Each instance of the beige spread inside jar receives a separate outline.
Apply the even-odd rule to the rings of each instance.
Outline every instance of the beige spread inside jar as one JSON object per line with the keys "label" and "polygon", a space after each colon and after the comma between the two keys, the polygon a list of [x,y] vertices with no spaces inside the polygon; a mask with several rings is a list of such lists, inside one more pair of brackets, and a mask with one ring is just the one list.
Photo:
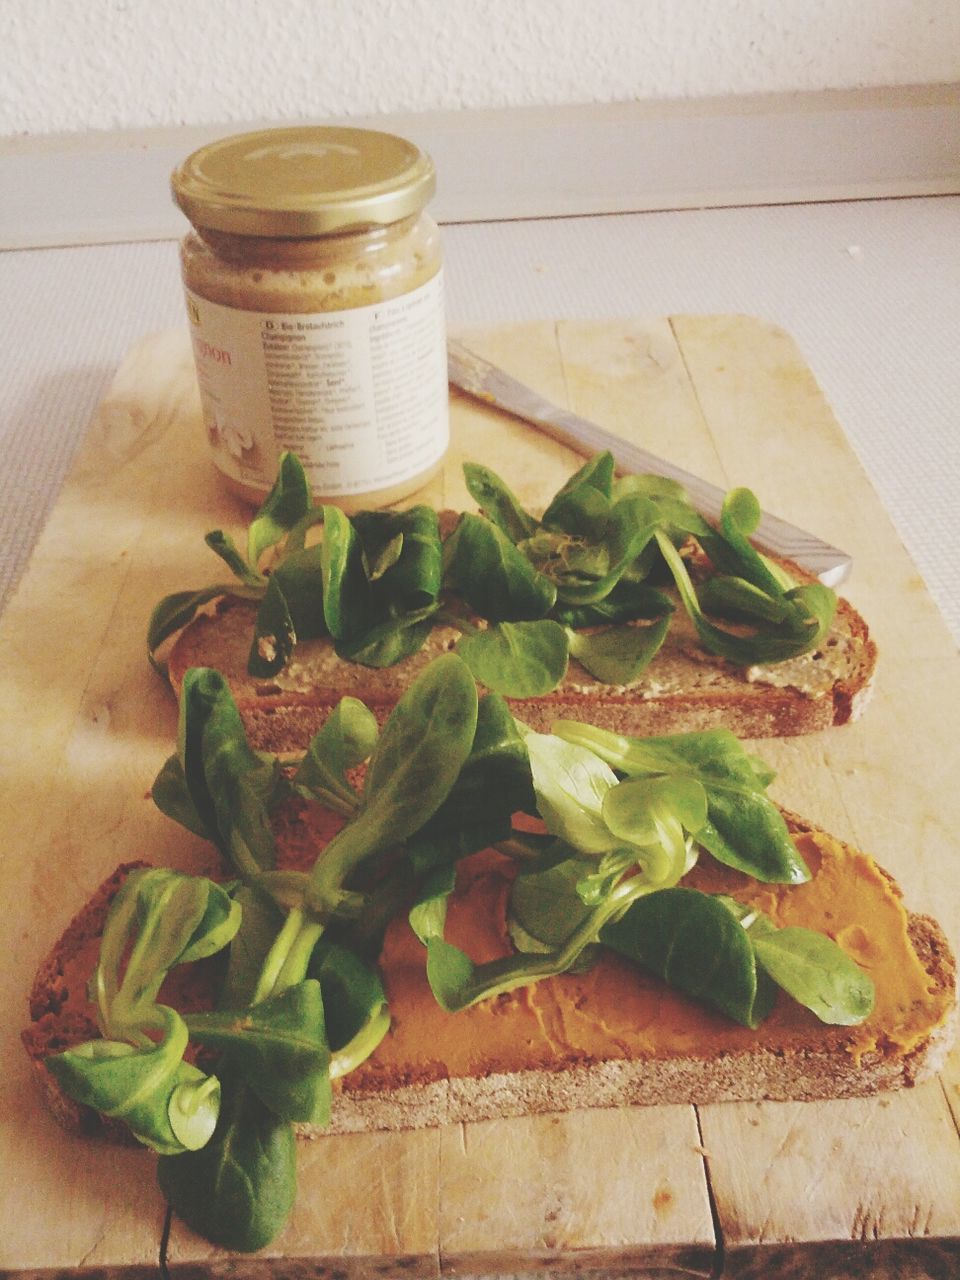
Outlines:
{"label": "beige spread inside jar", "polygon": [[252,503],[260,503],[273,484],[281,451],[295,451],[304,465],[316,501],[336,503],[348,511],[387,505],[415,492],[437,473],[449,443],[448,401],[441,251],[437,226],[424,210],[436,187],[432,161],[413,144],[392,134],[352,128],[297,127],[242,134],[208,145],[188,157],[172,176],[173,196],[194,226],[181,245],[181,263],[205,428],[215,466],[230,489]]}

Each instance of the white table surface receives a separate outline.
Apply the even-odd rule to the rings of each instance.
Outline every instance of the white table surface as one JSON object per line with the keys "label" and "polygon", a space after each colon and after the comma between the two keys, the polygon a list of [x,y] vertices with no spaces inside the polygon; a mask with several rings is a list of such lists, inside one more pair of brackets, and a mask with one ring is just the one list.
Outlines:
{"label": "white table surface", "polygon": [[[953,633],[960,641],[960,564],[955,533],[960,470],[960,196],[928,197],[486,222],[444,226],[448,322],[451,330],[554,317],[597,319],[690,312],[744,312],[762,317],[790,331],[815,374]],[[175,240],[3,251],[0,265],[0,607],[14,589],[96,405],[128,347],[146,334],[184,323]]]}

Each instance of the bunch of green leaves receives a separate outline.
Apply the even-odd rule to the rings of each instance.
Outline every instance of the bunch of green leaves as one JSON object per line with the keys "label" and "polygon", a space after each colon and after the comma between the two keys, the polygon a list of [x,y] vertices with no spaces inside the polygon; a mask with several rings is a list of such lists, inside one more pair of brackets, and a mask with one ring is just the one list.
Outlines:
{"label": "bunch of green leaves", "polygon": [[[165,669],[160,653],[166,641],[190,622],[207,603],[223,596],[259,601],[258,629],[264,643],[252,645],[251,661],[264,661],[273,643],[273,658],[282,666],[296,642],[290,596],[296,597],[295,608],[303,635],[325,633],[321,596],[310,586],[302,590],[304,578],[312,579],[319,552],[305,547],[306,532],[322,515],[322,510],[313,509],[303,466],[293,454],[284,454],[280,460],[276,482],[248,527],[245,553],[238,548],[232,537],[221,529],[209,532],[204,540],[235,576],[201,588],[181,591],[163,597],[152,611],[147,630],[148,657],[159,671]],[[278,553],[282,545],[291,560],[270,592],[270,576],[260,566],[268,552]]]}
{"label": "bunch of green leaves", "polygon": [[[248,662],[251,675],[273,677],[288,663],[298,640],[328,636],[340,658],[372,667],[389,667],[419,651],[435,625],[451,625],[462,633],[456,649],[481,685],[519,699],[547,694],[562,682],[572,656],[603,684],[629,684],[640,676],[664,644],[675,605],[663,588],[673,585],[706,650],[740,665],[780,662],[815,649],[829,629],[837,602],[832,591],[818,583],[798,586],[749,542],[761,515],[753,493],[737,488],[727,495],[717,530],[696,513],[679,484],[653,475],[617,477],[608,451],[594,456],[567,480],[539,518],[524,509],[509,488],[490,469],[468,462],[464,468],[468,488],[482,511],[462,514],[452,534],[441,544],[437,513],[423,504],[402,512],[362,512],[350,518],[335,506],[312,506],[304,470],[294,454],[283,454],[276,484],[248,528],[245,555],[222,529],[205,539],[233,573],[234,580],[166,596],[154,609],[148,628],[148,652],[160,669],[163,644],[212,600],[227,595],[258,603]],[[682,548],[693,539],[711,561],[713,571],[696,587]],[[320,541],[308,543],[308,532],[316,527]]]}
{"label": "bunch of green leaves", "polygon": [[[401,512],[363,512],[350,519],[337,506],[312,505],[305,472],[295,454],[283,454],[274,486],[248,528],[245,554],[222,529],[207,534],[206,543],[232,571],[235,579],[166,596],[155,606],[148,625],[147,650],[154,665],[163,670],[161,654],[165,642],[189,622],[210,601],[225,596],[255,601],[258,607],[248,661],[249,673],[264,678],[277,674],[289,660],[299,640],[329,636],[340,657],[374,667],[389,666],[416,652],[423,644],[439,606],[442,555],[437,513],[423,505]],[[307,541],[314,528],[321,530],[317,541]]]}
{"label": "bunch of green leaves", "polygon": [[131,873],[116,896],[104,930],[99,961],[90,984],[102,1037],[47,1058],[47,1065],[66,1093],[104,1114],[124,1121],[138,1140],[159,1153],[170,1154],[198,1149],[209,1140],[217,1119],[220,1100],[220,1082],[184,1060],[189,1035],[182,1015],[157,1000],[163,982],[172,967],[215,954],[229,943],[239,928],[240,912],[224,889],[209,880],[160,869],[143,869]]}
{"label": "bunch of green leaves", "polygon": [[[332,805],[349,818],[308,873],[276,872],[272,858],[264,858],[257,872],[245,874],[244,921],[232,950],[225,992],[227,1009],[186,1019],[192,1037],[225,1055],[224,1086],[231,1096],[222,1124],[207,1146],[187,1159],[160,1162],[161,1185],[176,1210],[203,1234],[237,1248],[257,1248],[275,1233],[292,1204],[295,1182],[291,1124],[327,1122],[331,1078],[353,1068],[375,1048],[390,1023],[380,979],[359,951],[324,935],[333,923],[349,941],[351,922],[370,904],[368,886],[382,880],[401,840],[423,826],[445,801],[473,744],[477,715],[477,686],[453,656],[435,664],[405,693],[378,736],[372,714],[355,700],[345,700],[313,741],[289,784],[298,792]],[[213,752],[202,771],[206,781],[223,751],[209,730],[216,719],[232,718],[235,710],[225,686],[207,723],[205,742]],[[347,774],[362,760],[368,761],[362,793],[354,791]],[[235,736],[233,758],[244,755],[242,731]],[[331,1001],[336,1012],[328,1031],[325,1007]],[[258,777],[257,766],[250,766],[244,775]],[[277,1200],[277,1186],[289,1191]]]}
{"label": "bunch of green leaves", "polygon": [[[602,683],[626,684],[636,679],[655,657],[667,635],[673,604],[662,588],[672,581],[705,649],[740,665],[779,662],[813,650],[828,632],[837,602],[833,592],[819,583],[797,586],[749,542],[761,516],[758,501],[748,489],[732,489],[724,502],[719,529],[714,529],[694,510],[679,484],[653,475],[616,477],[610,452],[594,456],[563,485],[539,518],[526,511],[503,481],[486,467],[465,464],[466,481],[482,515],[464,515],[445,547],[445,582],[490,626],[468,626],[457,648],[481,682],[507,695],[521,697],[547,693],[563,679],[571,655]],[[693,539],[712,562],[712,571],[698,591],[680,548]],[[721,626],[714,617],[737,625]]]}
{"label": "bunch of green leaves", "polygon": [[[324,1124],[329,1116],[332,1079],[353,1069],[372,1052],[390,1025],[382,983],[363,950],[370,922],[411,873],[400,846],[438,814],[473,753],[467,781],[497,754],[497,727],[491,720],[477,741],[478,699],[475,681],[452,654],[432,665],[401,699],[380,734],[370,711],[355,699],[343,700],[289,777],[272,758],[251,751],[229,688],[220,673],[201,668],[187,672],[182,689],[177,751],[162,767],[153,794],[162,811],[216,845],[240,878],[230,893],[206,880],[157,871],[138,877],[119,895],[108,923],[97,979],[104,1039],[50,1059],[51,1068],[72,1095],[128,1122],[134,1133],[160,1153],[158,1174],[163,1192],[181,1217],[214,1242],[240,1250],[259,1249],[280,1230],[296,1195],[294,1124]],[[348,818],[308,872],[278,870],[271,818],[278,801],[293,794],[322,803]],[[223,988],[214,1010],[182,1014],[154,1003],[169,966],[206,956],[230,943]],[[215,1074],[207,1076],[182,1061],[188,1040],[216,1059]],[[364,760],[367,767],[362,792],[351,785],[350,774]],[[132,922],[139,922],[139,935],[124,963]],[[367,926],[355,931],[359,915],[367,912]]]}
{"label": "bunch of green leaves", "polygon": [[781,929],[731,900],[680,886],[702,850],[757,881],[794,884],[810,879],[780,812],[765,793],[773,774],[726,730],[637,740],[573,722],[558,722],[552,734],[525,734],[536,807],[549,835],[541,840],[508,839],[498,847],[523,859],[510,891],[508,926],[516,952],[502,959],[477,965],[444,938],[446,894],[453,885],[432,884],[410,918],[427,950],[427,974],[438,1003],[451,1012],[492,996],[591,963],[600,947],[612,947],[687,993],[752,1028],[770,1012],[776,985],[827,1023],[859,1023],[872,1009],[873,992],[869,977],[828,937],[803,929]]}
{"label": "bunch of green leaves", "polygon": [[875,994],[871,979],[829,936],[800,927],[777,928],[769,918],[734,899],[677,886],[635,902],[621,918],[606,925],[601,932],[601,942],[686,993],[749,1028],[756,1029],[773,1007],[777,987],[814,1013],[823,1023],[854,1026],[868,1016],[873,1007]]}

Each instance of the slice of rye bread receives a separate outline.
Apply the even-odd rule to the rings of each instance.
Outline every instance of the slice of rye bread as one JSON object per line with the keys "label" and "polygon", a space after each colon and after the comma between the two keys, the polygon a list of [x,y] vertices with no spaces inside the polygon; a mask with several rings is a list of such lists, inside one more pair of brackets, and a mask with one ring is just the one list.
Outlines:
{"label": "slice of rye bread", "polygon": [[[676,608],[665,643],[645,672],[628,686],[603,685],[572,658],[560,687],[545,696],[508,701],[512,713],[535,729],[547,731],[556,719],[582,720],[626,734],[643,736],[726,727],[745,738],[787,737],[814,732],[857,719],[870,699],[878,654],[864,619],[847,601],[840,599],[833,628],[816,651],[780,664],[744,668],[707,653],[697,642],[695,630],[683,607]],[[301,641],[284,670],[270,680],[253,678],[247,671],[256,605],[228,597],[190,623],[175,640],[168,655],[169,678],[177,693],[188,667],[213,666],[227,677],[253,747],[276,752],[303,750],[339,699],[347,694],[361,699],[383,720],[411,681],[438,655],[453,648],[460,634],[450,626],[436,626],[419,653],[390,668],[374,669],[338,658],[329,639]],[[811,580],[797,567],[784,564],[797,580]]]}
{"label": "slice of rye bread", "polygon": [[[763,886],[704,857],[687,881],[711,892],[729,892],[770,910],[773,897],[791,895],[792,911],[812,912],[811,927],[827,928],[872,969],[878,992],[877,1008],[860,1028],[827,1026],[783,995],[758,1031],[751,1031],[694,1003],[608,951],[587,974],[554,977],[450,1015],[440,1010],[426,986],[424,952],[404,919],[389,926],[382,969],[394,1024],[387,1038],[367,1061],[337,1083],[332,1123],[316,1133],[409,1129],[448,1123],[630,1104],[704,1103],[733,1100],[805,1100],[849,1098],[913,1085],[941,1069],[956,1028],[956,970],[951,947],[935,919],[904,911],[896,883],[865,855],[788,812],[788,824],[814,875],[809,886]],[[97,1035],[95,1012],[85,993],[109,906],[125,877],[138,863],[119,868],[82,908],[39,969],[29,1000],[31,1022],[21,1035],[44,1096],[60,1123],[73,1132],[127,1137],[125,1129],[65,1097],[43,1064],[45,1056]],[[482,901],[502,903],[505,879],[500,855],[487,851],[466,861],[448,923],[454,940],[463,943],[463,918],[478,884]],[[212,960],[176,970],[176,989],[165,988],[160,997],[184,1009],[203,1007],[213,999]],[[303,866],[307,846],[295,814],[281,839],[279,864]],[[864,921],[879,932],[892,921],[902,930],[899,952],[865,931]],[[426,1052],[408,1055],[409,1030],[419,1018]],[[587,1027],[602,1027],[600,1038],[578,1043],[576,1025],[585,1018]],[[489,958],[490,940],[473,940],[475,959]],[[819,897],[802,906],[794,895],[813,890],[820,878]],[[898,972],[907,974],[908,991],[892,990]],[[502,934],[502,918],[490,927]]]}

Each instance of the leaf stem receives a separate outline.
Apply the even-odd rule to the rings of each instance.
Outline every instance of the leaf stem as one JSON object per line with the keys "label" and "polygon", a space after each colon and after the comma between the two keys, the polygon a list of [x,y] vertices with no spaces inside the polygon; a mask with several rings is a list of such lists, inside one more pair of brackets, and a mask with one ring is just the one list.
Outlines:
{"label": "leaf stem", "polygon": [[292,908],[271,946],[263,965],[250,1004],[256,1005],[273,994],[277,994],[303,981],[314,949],[323,932],[323,924],[307,915],[299,908]]}
{"label": "leaf stem", "polygon": [[291,946],[280,972],[275,989],[280,991],[304,981],[311,956],[323,932],[323,925],[317,921],[306,919],[302,924]]}
{"label": "leaf stem", "polygon": [[304,915],[300,909],[294,908],[290,912],[270,948],[263,965],[250,1004],[260,1003],[276,990],[288,956],[304,923]]}
{"label": "leaf stem", "polygon": [[450,609],[441,608],[435,613],[434,617],[436,624],[450,626],[465,635],[472,635],[479,634],[480,628]]}
{"label": "leaf stem", "polygon": [[539,956],[528,954],[512,955],[475,967],[470,979],[457,994],[456,1003],[449,1006],[451,1010],[459,1010],[486,998],[529,984],[539,979],[563,973],[573,965],[586,946],[597,941],[604,925],[620,914],[638,898],[653,892],[660,887],[638,876],[634,876],[618,885],[600,907],[591,912],[559,949]]}

